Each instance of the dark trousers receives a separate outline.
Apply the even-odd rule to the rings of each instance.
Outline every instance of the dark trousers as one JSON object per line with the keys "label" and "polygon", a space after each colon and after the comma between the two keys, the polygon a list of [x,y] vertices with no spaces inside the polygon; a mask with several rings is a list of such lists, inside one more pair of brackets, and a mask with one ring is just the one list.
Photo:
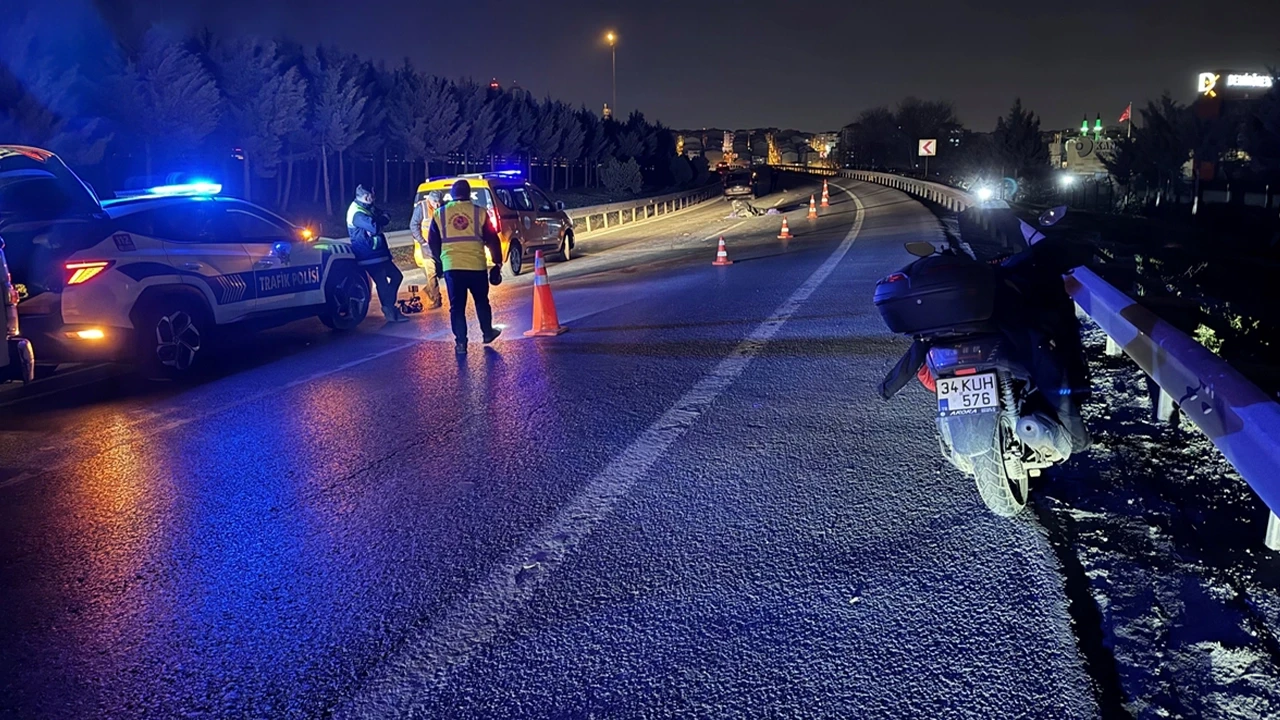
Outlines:
{"label": "dark trousers", "polygon": [[490,333],[493,329],[491,308],[488,296],[489,288],[487,271],[449,270],[444,273],[449,301],[449,310],[452,328],[457,342],[467,343],[467,327],[466,310],[468,293],[474,298],[477,318],[484,333]]}
{"label": "dark trousers", "polygon": [[403,280],[403,275],[390,258],[377,264],[363,266],[376,287],[380,302],[385,314],[391,309],[395,307],[400,287]]}

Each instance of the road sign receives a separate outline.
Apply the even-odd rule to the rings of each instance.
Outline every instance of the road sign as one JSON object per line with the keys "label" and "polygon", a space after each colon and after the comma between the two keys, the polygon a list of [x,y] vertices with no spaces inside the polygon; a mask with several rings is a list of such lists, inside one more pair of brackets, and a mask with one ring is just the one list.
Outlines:
{"label": "road sign", "polygon": [[919,142],[919,146],[918,155],[922,157],[929,157],[936,156],[937,143],[936,139],[921,139]]}

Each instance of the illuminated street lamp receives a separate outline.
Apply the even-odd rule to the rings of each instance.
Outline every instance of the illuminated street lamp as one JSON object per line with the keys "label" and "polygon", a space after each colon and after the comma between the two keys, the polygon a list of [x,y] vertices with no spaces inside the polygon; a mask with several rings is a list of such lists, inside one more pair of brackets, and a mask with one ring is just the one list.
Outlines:
{"label": "illuminated street lamp", "polygon": [[617,36],[615,32],[611,30],[606,33],[605,38],[611,48],[612,62],[612,112],[616,119],[617,107],[616,72],[616,52]]}

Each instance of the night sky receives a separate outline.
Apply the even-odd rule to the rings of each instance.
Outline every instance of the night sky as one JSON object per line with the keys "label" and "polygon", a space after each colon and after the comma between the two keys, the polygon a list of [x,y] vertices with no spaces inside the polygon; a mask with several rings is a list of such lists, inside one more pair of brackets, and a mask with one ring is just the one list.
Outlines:
{"label": "night sky", "polygon": [[1280,64],[1280,0],[1134,0],[1100,3],[927,0],[784,2],[774,0],[599,2],[588,0],[470,0],[460,3],[377,0],[99,0],[131,8],[134,22],[157,20],[183,27],[207,25],[219,32],[285,33],[300,40],[333,42],[362,55],[395,63],[407,56],[419,67],[450,77],[498,78],[506,86],[513,80],[540,97],[547,94],[598,110],[610,96],[609,52],[602,35],[607,28],[619,31],[618,89],[621,112],[637,108],[675,128],[773,126],[813,131],[837,129],[869,106],[895,103],[906,95],[953,101],[964,124],[988,131],[1017,95],[1043,118],[1045,128],[1074,126],[1085,113],[1113,123],[1130,100],[1140,103],[1167,89],[1183,102],[1193,99],[1196,72],[1212,69],[1262,70]]}

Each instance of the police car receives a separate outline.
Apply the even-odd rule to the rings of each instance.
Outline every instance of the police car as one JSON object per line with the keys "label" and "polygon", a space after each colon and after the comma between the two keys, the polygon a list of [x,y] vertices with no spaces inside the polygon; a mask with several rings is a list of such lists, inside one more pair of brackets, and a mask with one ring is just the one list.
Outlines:
{"label": "police car", "polygon": [[0,234],[8,244],[10,265],[20,300],[18,308],[24,334],[31,339],[40,362],[123,360],[139,363],[148,371],[172,376],[188,373],[207,356],[209,347],[224,331],[255,329],[315,316],[332,329],[349,330],[364,321],[372,294],[369,281],[356,265],[349,242],[323,239],[250,202],[220,196],[221,187],[208,183],[161,186],[103,202],[53,154],[33,148],[0,145]]}

